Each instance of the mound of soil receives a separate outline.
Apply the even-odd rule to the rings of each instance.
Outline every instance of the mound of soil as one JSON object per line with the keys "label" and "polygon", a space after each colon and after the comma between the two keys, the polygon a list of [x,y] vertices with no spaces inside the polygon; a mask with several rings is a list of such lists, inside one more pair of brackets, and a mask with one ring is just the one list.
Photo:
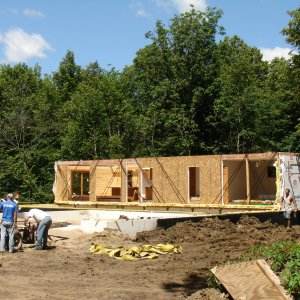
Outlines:
{"label": "mound of soil", "polygon": [[[50,244],[52,249],[47,251],[36,251],[24,244],[23,251],[13,254],[4,253],[0,257],[1,273],[6,282],[2,286],[2,293],[6,298],[21,299],[36,299],[44,297],[51,299],[142,299],[226,299],[226,295],[208,287],[208,280],[211,275],[210,268],[228,261],[236,261],[242,258],[252,246],[259,244],[270,244],[275,241],[295,240],[299,239],[300,228],[296,226],[289,232],[283,227],[268,222],[262,223],[255,218],[243,217],[238,224],[234,224],[227,220],[223,221],[216,218],[208,218],[198,222],[184,222],[167,229],[160,228],[154,231],[140,233],[134,241],[118,232],[110,231],[94,234],[84,234],[79,231],[69,231],[55,228],[50,230],[51,239]],[[183,250],[181,254],[169,254],[160,256],[156,259],[152,260],[120,261],[107,256],[87,253],[91,243],[102,244],[112,247],[122,246],[129,247],[133,245],[167,243],[178,244],[182,246]]]}

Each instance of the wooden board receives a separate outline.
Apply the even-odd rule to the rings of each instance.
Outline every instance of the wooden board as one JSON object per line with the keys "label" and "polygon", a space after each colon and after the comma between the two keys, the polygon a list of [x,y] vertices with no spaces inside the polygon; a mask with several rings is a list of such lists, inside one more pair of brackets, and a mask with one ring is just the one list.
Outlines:
{"label": "wooden board", "polygon": [[233,264],[216,267],[211,270],[212,272],[224,286],[231,295],[233,299],[246,300],[265,300],[270,299],[274,300],[291,299],[285,292],[280,284],[280,280],[267,264],[264,260],[255,260],[257,261],[252,261]]}

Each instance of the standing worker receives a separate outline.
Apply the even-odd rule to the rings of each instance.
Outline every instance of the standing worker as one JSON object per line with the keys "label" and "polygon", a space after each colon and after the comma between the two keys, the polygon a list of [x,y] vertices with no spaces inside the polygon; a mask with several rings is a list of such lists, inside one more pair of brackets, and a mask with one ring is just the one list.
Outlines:
{"label": "standing worker", "polygon": [[292,227],[291,218],[292,211],[297,212],[297,206],[294,198],[292,194],[290,194],[290,189],[286,188],[284,194],[281,199],[281,210],[283,210],[284,214],[284,220],[288,230]]}
{"label": "standing worker", "polygon": [[13,253],[14,251],[14,229],[17,225],[17,217],[18,207],[14,200],[13,193],[12,195],[11,193],[7,195],[7,201],[1,202],[0,205],[0,209],[3,212],[2,217],[1,232],[0,251],[2,254],[5,250],[6,236],[8,233],[9,239],[9,253]]}
{"label": "standing worker", "polygon": [[25,218],[24,223],[25,226],[29,219],[29,218],[33,218],[36,222],[38,226],[37,231],[37,240],[35,246],[35,250],[46,250],[47,248],[48,231],[52,223],[52,220],[50,216],[45,212],[39,209],[32,209],[30,210],[29,210],[28,214]]}

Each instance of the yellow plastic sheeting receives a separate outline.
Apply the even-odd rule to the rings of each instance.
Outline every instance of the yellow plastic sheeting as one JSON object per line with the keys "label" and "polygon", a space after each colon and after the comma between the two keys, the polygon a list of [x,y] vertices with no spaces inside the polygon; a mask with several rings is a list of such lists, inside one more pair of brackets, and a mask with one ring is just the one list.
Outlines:
{"label": "yellow plastic sheeting", "polygon": [[89,249],[89,253],[102,254],[107,254],[111,257],[122,260],[150,259],[158,258],[159,254],[178,253],[182,253],[182,248],[183,247],[169,244],[157,244],[156,246],[150,245],[134,246],[129,249],[123,247],[113,248],[106,247],[102,245],[92,245]]}

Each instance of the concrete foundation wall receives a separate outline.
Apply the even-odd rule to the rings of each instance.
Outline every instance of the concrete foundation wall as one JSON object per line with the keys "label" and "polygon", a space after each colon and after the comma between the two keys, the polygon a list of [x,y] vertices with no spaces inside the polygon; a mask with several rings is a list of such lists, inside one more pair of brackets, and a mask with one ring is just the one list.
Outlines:
{"label": "concrete foundation wall", "polygon": [[[126,217],[131,218],[128,220],[119,218],[122,214],[124,217],[124,212],[110,211],[97,211],[47,211],[52,217],[54,222],[60,222],[69,223],[68,227],[64,227],[63,229],[78,230],[88,233],[101,232],[108,229],[111,230],[117,230],[127,235],[131,238],[135,238],[137,233],[139,232],[155,230],[157,227],[168,228],[173,226],[177,223],[186,221],[199,222],[204,218],[212,217],[216,217],[223,220],[227,219],[234,223],[238,222],[242,216],[257,217],[261,222],[269,221],[283,226],[283,214],[279,212],[252,212],[244,212],[219,215],[212,215],[212,216],[204,214],[198,216],[194,216],[187,214],[154,213],[126,213]],[[300,212],[298,212],[296,216],[292,221],[294,225],[300,225]],[[26,213],[24,212],[19,213],[19,218],[23,218]]]}

